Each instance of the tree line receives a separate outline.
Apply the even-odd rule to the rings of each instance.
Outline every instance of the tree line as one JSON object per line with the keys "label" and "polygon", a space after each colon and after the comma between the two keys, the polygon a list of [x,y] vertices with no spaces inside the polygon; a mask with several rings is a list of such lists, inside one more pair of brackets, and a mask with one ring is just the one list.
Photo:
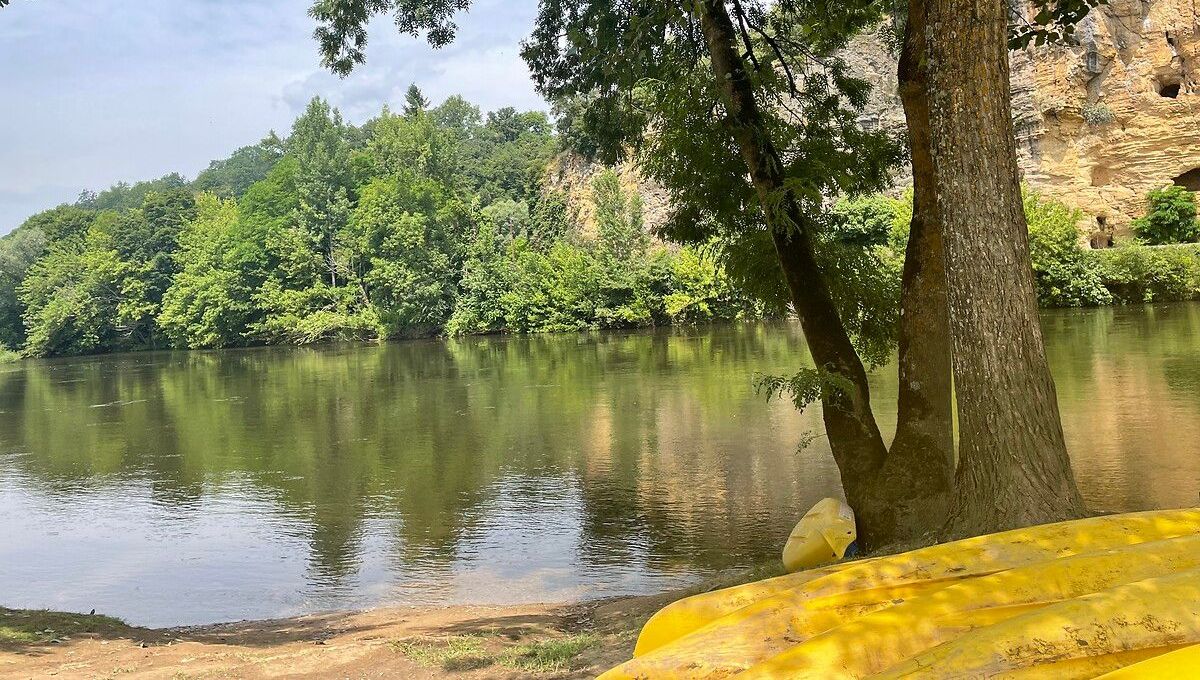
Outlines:
{"label": "tree line", "polygon": [[315,98],[284,139],[274,135],[214,163],[190,183],[178,174],[81,196],[77,202],[37,214],[0,243],[0,344],[36,357],[157,348],[214,348],[264,344],[383,339],[441,333],[470,334],[638,327],[762,316],[767,306],[736,289],[704,248],[668,247],[646,234],[641,197],[609,169],[595,175],[589,186],[595,225],[583,225],[564,193],[546,184],[546,168],[562,146],[546,113],[504,109],[486,114],[458,96],[433,108],[414,85],[401,113],[384,112],[360,126],[349,125],[326,102]]}

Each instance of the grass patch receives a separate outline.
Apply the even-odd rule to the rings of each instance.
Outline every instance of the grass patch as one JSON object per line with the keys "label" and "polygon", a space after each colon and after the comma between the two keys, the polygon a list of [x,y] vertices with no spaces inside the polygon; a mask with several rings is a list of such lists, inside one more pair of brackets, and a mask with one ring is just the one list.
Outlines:
{"label": "grass patch", "polygon": [[115,630],[123,630],[128,627],[121,621],[111,617],[96,615],[87,615],[31,610],[15,610],[0,608],[0,645],[13,645],[45,643],[75,635],[98,633],[110,633]]}
{"label": "grass patch", "polygon": [[391,642],[392,647],[418,665],[429,668],[437,668],[449,672],[476,670],[498,665],[528,673],[549,673],[573,670],[577,656],[599,644],[599,637],[591,634],[580,634],[567,637],[535,641],[516,645],[502,651],[494,651],[487,646],[490,638],[479,635],[468,635],[440,638],[415,638]]}
{"label": "grass patch", "polygon": [[6,625],[0,625],[0,642],[9,643],[34,643],[44,641],[48,641],[49,637],[44,637],[42,631],[29,631]]}
{"label": "grass patch", "polygon": [[487,650],[484,638],[477,636],[455,636],[446,638],[426,639],[412,639],[393,642],[392,646],[406,657],[419,665],[430,668],[440,668],[448,672],[473,670],[492,666],[497,660],[496,656]]}
{"label": "grass patch", "polygon": [[23,357],[17,352],[13,351],[2,345],[0,345],[0,364],[13,363],[18,361]]}
{"label": "grass patch", "polygon": [[538,641],[515,646],[504,654],[502,661],[503,665],[522,671],[538,673],[560,672],[572,669],[574,660],[585,651],[597,645],[600,638],[591,634],[580,634],[563,638]]}

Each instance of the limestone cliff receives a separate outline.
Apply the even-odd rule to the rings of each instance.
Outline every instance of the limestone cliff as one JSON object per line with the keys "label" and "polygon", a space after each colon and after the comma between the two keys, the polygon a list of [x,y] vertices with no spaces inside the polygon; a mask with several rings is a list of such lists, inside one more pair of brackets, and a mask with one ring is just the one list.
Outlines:
{"label": "limestone cliff", "polygon": [[[546,184],[549,189],[564,192],[571,211],[576,218],[584,234],[592,236],[596,231],[595,208],[592,199],[592,181],[605,167],[572,152],[564,152],[554,159],[547,170]],[[615,168],[624,189],[631,195],[635,192],[641,196],[643,203],[643,219],[648,230],[654,232],[668,219],[670,208],[669,197],[663,187],[641,176],[632,162],[627,162]]]}
{"label": "limestone cliff", "polygon": [[1029,119],[1028,138],[1022,139],[1023,163],[1029,183],[1086,212],[1095,245],[1104,244],[1104,232],[1124,234],[1133,220],[1145,213],[1145,195],[1152,189],[1175,182],[1200,190],[1200,3],[1196,0],[1116,0],[1094,12],[1079,29],[1079,46],[1013,54],[1014,83],[1030,84],[1028,95],[1018,98],[1017,117]]}
{"label": "limestone cliff", "polygon": [[[1200,192],[1200,0],[1114,0],[1092,13],[1077,30],[1078,46],[1035,48],[1011,53],[1014,124],[1024,179],[1036,189],[1083,211],[1081,232],[1096,247],[1108,246],[1114,236],[1128,235],[1132,221],[1146,212],[1145,197],[1150,190],[1175,182]],[[896,61],[878,34],[857,37],[845,56],[854,71],[874,84],[870,101],[860,120],[865,127],[901,130],[905,120],[897,92]],[[550,185],[566,192],[586,228],[594,223],[590,199],[591,179],[600,168],[568,153],[557,159],[548,172]],[[617,168],[625,186],[643,193],[648,227],[660,226],[669,212],[669,198],[663,189],[639,177],[634,166]],[[906,169],[898,173],[897,186],[910,182]]]}
{"label": "limestone cliff", "polygon": [[[1174,182],[1200,191],[1200,0],[1113,0],[1093,13],[1077,29],[1078,46],[1036,48],[1011,53],[1014,124],[1024,178],[1033,188],[1080,209],[1086,216],[1080,228],[1094,246],[1108,246],[1113,235],[1127,235],[1133,220],[1146,212],[1145,195],[1151,190]],[[872,81],[877,89],[861,121],[866,125],[902,128],[903,118],[896,93],[895,61],[875,35],[858,38],[847,57],[860,75]]]}

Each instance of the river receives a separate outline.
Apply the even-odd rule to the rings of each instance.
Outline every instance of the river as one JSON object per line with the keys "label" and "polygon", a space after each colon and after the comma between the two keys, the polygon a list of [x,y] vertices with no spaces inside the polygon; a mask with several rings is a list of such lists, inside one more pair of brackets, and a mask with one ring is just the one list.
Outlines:
{"label": "river", "polygon": [[[767,403],[754,391],[754,375],[793,372],[805,362],[802,336],[793,324],[764,324],[633,333],[470,339],[312,348],[140,354],[26,362],[0,369],[0,605],[100,612],[150,626],[194,624],[393,604],[517,604],[648,593],[687,585],[718,571],[772,560],[797,517],[823,496],[840,494],[837,476],[815,412],[799,414],[787,403]],[[1043,325],[1078,478],[1093,510],[1126,511],[1195,505],[1200,487],[1200,304],[1046,312]],[[895,370],[881,369],[872,375],[881,427],[894,427]]]}

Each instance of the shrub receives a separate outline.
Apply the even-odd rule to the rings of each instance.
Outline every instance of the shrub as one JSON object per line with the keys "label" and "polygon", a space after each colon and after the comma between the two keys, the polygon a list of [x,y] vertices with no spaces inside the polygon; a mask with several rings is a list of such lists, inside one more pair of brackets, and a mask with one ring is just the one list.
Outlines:
{"label": "shrub", "polygon": [[1150,247],[1134,242],[1121,244],[1118,248],[1094,252],[1105,285],[1118,303],[1142,303],[1190,300],[1200,297],[1200,247],[1189,245]]}
{"label": "shrub", "polygon": [[846,244],[864,247],[887,245],[899,208],[899,201],[883,195],[872,195],[864,197],[839,199],[833,208],[831,232],[836,240]]}
{"label": "shrub", "polygon": [[1196,242],[1200,237],[1200,225],[1197,221],[1197,209],[1194,195],[1183,187],[1171,186],[1150,192],[1148,199],[1149,210],[1148,214],[1134,222],[1134,232],[1150,245],[1160,245]]}
{"label": "shrub", "polygon": [[1029,246],[1039,302],[1044,307],[1075,307],[1109,304],[1114,300],[1104,284],[1095,261],[1081,246],[1077,226],[1082,214],[1059,202],[1043,198],[1035,193],[1026,191],[1024,199],[1024,208],[1029,225]]}
{"label": "shrub", "polygon": [[911,215],[912,191],[903,199],[880,195],[841,199],[834,205],[829,226],[817,240],[817,258],[822,267],[839,306],[839,312],[859,351],[867,363],[874,365],[888,360],[894,350],[899,317],[902,271]]}
{"label": "shrub", "polygon": [[722,268],[710,255],[688,247],[679,250],[670,261],[670,292],[663,297],[664,308],[673,323],[702,323],[717,320],[728,320],[759,317],[764,314],[760,306],[732,284]]}
{"label": "shrub", "polygon": [[1094,103],[1096,104],[1087,104],[1083,106],[1081,113],[1085,121],[1091,125],[1105,125],[1115,120],[1115,116],[1109,107],[1103,104]]}

